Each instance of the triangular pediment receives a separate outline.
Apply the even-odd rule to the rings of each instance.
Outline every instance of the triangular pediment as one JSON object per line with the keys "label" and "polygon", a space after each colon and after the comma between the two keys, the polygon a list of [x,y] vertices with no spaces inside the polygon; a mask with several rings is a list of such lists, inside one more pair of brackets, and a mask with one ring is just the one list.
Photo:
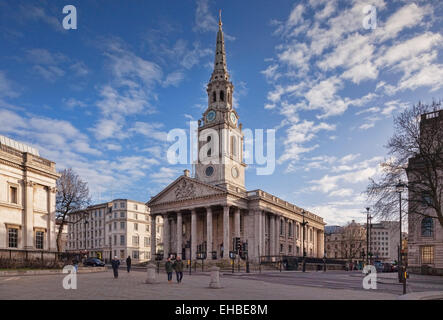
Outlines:
{"label": "triangular pediment", "polygon": [[227,193],[227,191],[221,188],[207,184],[196,179],[184,176],[182,176],[173,182],[148,202],[148,206],[152,206],[164,203],[167,203],[189,199],[192,199]]}

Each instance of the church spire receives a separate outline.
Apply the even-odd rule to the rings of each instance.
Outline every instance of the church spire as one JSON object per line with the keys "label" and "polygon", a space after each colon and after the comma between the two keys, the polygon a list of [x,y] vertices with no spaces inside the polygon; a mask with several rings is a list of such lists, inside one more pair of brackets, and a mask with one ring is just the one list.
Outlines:
{"label": "church spire", "polygon": [[216,47],[214,65],[214,70],[211,77],[211,82],[215,80],[229,80],[229,75],[227,69],[226,61],[226,57],[224,41],[224,36],[222,28],[221,11],[220,9],[219,14],[219,28],[217,34]]}

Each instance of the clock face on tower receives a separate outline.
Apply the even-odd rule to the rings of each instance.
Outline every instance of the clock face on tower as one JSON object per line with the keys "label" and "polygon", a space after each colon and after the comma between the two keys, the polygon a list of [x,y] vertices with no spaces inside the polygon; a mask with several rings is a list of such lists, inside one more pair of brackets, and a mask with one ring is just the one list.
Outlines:
{"label": "clock face on tower", "polygon": [[232,112],[230,114],[230,118],[231,122],[235,125],[237,121],[237,119],[236,115]]}
{"label": "clock face on tower", "polygon": [[207,122],[211,122],[214,121],[214,120],[216,116],[216,112],[213,110],[211,110],[211,112],[210,110],[206,116],[206,118]]}

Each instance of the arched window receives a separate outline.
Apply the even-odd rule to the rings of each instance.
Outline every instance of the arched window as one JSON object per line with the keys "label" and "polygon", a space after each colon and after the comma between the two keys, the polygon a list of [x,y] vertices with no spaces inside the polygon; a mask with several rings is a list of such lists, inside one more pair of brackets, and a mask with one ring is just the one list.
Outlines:
{"label": "arched window", "polygon": [[213,102],[216,102],[216,93],[217,92],[213,91]]}
{"label": "arched window", "polygon": [[[212,148],[209,148],[207,152],[207,156],[210,157],[212,156]],[[207,142],[209,143],[211,140],[211,136],[209,136],[211,135],[207,136]]]}
{"label": "arched window", "polygon": [[222,101],[223,103],[224,99],[224,92],[222,89],[220,92],[220,101]]}
{"label": "arched window", "polygon": [[433,236],[433,232],[434,226],[433,219],[430,217],[426,217],[422,219],[421,226],[421,233],[422,237],[431,237]]}

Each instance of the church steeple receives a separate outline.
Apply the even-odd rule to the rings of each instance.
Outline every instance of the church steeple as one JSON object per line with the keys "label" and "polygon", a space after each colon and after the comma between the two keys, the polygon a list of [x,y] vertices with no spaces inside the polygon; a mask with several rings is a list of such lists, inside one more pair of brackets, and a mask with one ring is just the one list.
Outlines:
{"label": "church steeple", "polygon": [[219,15],[219,28],[217,34],[216,47],[214,65],[214,70],[211,77],[211,82],[217,80],[229,80],[229,75],[227,70],[226,57],[223,29],[222,30],[221,9]]}
{"label": "church steeple", "polygon": [[243,146],[244,136],[242,130],[242,126],[238,123],[239,117],[232,104],[232,98],[234,90],[234,85],[230,82],[226,62],[226,56],[221,16],[220,10],[215,54],[214,67],[211,77],[207,86],[208,102],[208,107],[199,122],[198,132],[199,142],[199,156],[198,161],[195,167],[195,177],[200,180],[221,187],[228,189],[228,186],[233,186],[245,191],[244,180],[245,176],[244,172],[246,166],[243,162]]}

